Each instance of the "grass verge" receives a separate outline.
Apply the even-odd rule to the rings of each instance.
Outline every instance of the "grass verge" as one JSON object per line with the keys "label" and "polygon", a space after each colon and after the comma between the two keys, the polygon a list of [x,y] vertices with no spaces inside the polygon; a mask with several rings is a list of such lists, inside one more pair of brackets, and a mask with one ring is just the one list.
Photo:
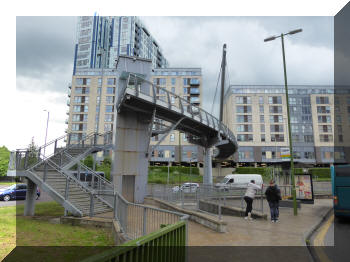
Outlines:
{"label": "grass verge", "polygon": [[[172,184],[181,184],[187,182],[191,182],[202,183],[203,179],[203,177],[199,175],[195,174],[190,175],[187,173],[182,173],[175,171],[175,172],[169,174],[169,183]],[[148,183],[167,184],[168,173],[156,170],[150,170],[149,172],[148,179]]]}
{"label": "grass verge", "polygon": [[[33,253],[35,250],[45,256],[45,261],[67,261],[66,259],[73,259],[73,255],[81,257],[87,256],[86,252],[77,252],[76,248],[68,248],[70,247],[78,247],[114,246],[111,230],[96,228],[86,228],[75,226],[54,223],[52,219],[63,215],[63,208],[55,202],[36,203],[36,217],[22,217],[24,206],[22,205],[0,208],[0,261],[16,246],[27,246],[31,248],[22,249]],[[61,248],[56,252],[52,252],[53,248],[32,249],[34,247],[68,247],[66,248]],[[88,255],[97,252],[97,249],[88,249]]]}

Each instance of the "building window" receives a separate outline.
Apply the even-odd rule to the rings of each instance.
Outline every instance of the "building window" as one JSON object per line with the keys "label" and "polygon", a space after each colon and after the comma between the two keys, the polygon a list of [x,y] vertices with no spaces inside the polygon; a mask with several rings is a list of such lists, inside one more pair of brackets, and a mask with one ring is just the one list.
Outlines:
{"label": "building window", "polygon": [[267,99],[269,99],[269,104],[282,104],[282,97],[280,96],[271,96]]}
{"label": "building window", "polygon": [[88,115],[86,114],[73,114],[72,117],[72,122],[86,122],[88,119]]}
{"label": "building window", "polygon": [[237,137],[237,141],[242,142],[252,142],[253,140],[253,135],[251,134],[238,134]]}
{"label": "building window", "polygon": [[320,142],[333,142],[333,135],[320,135]]}
{"label": "building window", "polygon": [[338,140],[339,142],[343,142],[343,135],[341,134],[338,135]]}
{"label": "building window", "polygon": [[331,113],[330,106],[317,106],[317,113],[327,114],[325,113]]}
{"label": "building window", "polygon": [[182,134],[183,140],[185,142],[187,142],[187,138],[186,134]]}
{"label": "building window", "polygon": [[77,105],[79,106],[74,106],[73,108],[73,112],[88,112],[88,107],[87,105],[83,106],[85,105]]}
{"label": "building window", "polygon": [[240,160],[248,159],[252,159],[253,157],[253,152],[249,151],[244,151],[242,152],[238,152],[238,156]]}
{"label": "building window", "polygon": [[236,112],[239,113],[251,113],[252,109],[251,111],[251,106],[236,106]]}
{"label": "building window", "polygon": [[116,78],[108,78],[107,81],[107,85],[116,85]]}
{"label": "building window", "polygon": [[175,87],[171,87],[171,92],[175,94]]}
{"label": "building window", "polygon": [[174,142],[175,140],[175,135],[173,132],[170,136],[170,142]]}
{"label": "building window", "polygon": [[299,141],[301,142],[310,143],[314,142],[314,138],[313,135],[304,135],[304,141]]}
{"label": "building window", "polygon": [[265,131],[265,126],[266,125],[262,124],[260,126],[260,131],[264,133]]}
{"label": "building window", "polygon": [[236,97],[236,104],[251,104],[251,97],[247,96],[240,96]]}
{"label": "building window", "polygon": [[342,132],[342,125],[337,125],[337,131],[340,135]]}
{"label": "building window", "polygon": [[330,125],[319,125],[319,132],[322,133],[331,133],[332,131],[332,126]]}
{"label": "building window", "polygon": [[311,108],[307,106],[303,106],[302,109],[302,114],[311,114]]}
{"label": "building window", "polygon": [[312,119],[311,115],[307,115],[305,116],[306,115],[302,116],[302,122],[312,122]]}
{"label": "building window", "polygon": [[336,115],[335,118],[336,116],[336,121],[337,123],[341,123],[342,121],[341,115]]}
{"label": "building window", "polygon": [[252,122],[252,115],[237,115],[237,122],[239,123],[243,123],[250,122],[248,123]]}
{"label": "building window", "polygon": [[284,142],[284,135],[282,134],[271,134],[271,142]]}
{"label": "building window", "polygon": [[265,142],[266,141],[265,136],[265,134],[261,134],[261,142]]}
{"label": "building window", "polygon": [[237,125],[237,132],[253,132],[253,130],[252,125]]}
{"label": "building window", "polygon": [[333,159],[333,155],[334,153],[333,152],[325,151],[326,152],[322,152],[322,159],[329,160]]}
{"label": "building window", "polygon": [[91,79],[89,78],[76,78],[75,81],[76,85],[90,85]]}
{"label": "building window", "polygon": [[107,94],[115,94],[115,87],[107,87]]}
{"label": "building window", "polygon": [[105,114],[105,122],[113,122],[113,114]]}
{"label": "building window", "polygon": [[102,78],[98,78],[98,87],[102,87]]}
{"label": "building window", "polygon": [[75,87],[75,93],[78,94],[89,94],[89,92],[90,88],[88,87]]}
{"label": "building window", "polygon": [[329,97],[316,97],[316,104],[329,104]]}
{"label": "building window", "polygon": [[259,104],[264,104],[264,97],[263,96],[259,96]]}
{"label": "building window", "polygon": [[110,104],[114,103],[114,96],[106,96],[106,103]]}
{"label": "building window", "polygon": [[264,115],[260,115],[260,123],[264,123],[265,122],[264,117]]}
{"label": "building window", "polygon": [[296,105],[297,103],[297,99],[294,97],[290,97],[289,100],[289,104],[292,105]]}
{"label": "building window", "polygon": [[188,89],[189,88],[185,87],[183,89],[183,94],[188,94]]}
{"label": "building window", "polygon": [[175,85],[176,83],[176,78],[171,78],[171,85]]}
{"label": "building window", "polygon": [[304,152],[304,158],[307,159],[314,159],[315,157],[314,152]]}
{"label": "building window", "polygon": [[269,108],[269,112],[272,113],[282,113],[282,106],[270,106]]}
{"label": "building window", "polygon": [[283,118],[282,115],[270,115],[270,122],[273,123],[281,123],[283,122]]}
{"label": "building window", "polygon": [[264,107],[265,106],[261,105],[259,107],[259,113],[264,113]]}
{"label": "building window", "polygon": [[[283,132],[283,125],[270,125],[270,132]],[[293,128],[292,131],[293,133]],[[292,127],[294,127],[293,125]],[[296,127],[298,127],[297,125]]]}
{"label": "building window", "polygon": [[321,123],[331,123],[331,116],[326,116],[322,115],[324,116],[318,116],[318,122]]}
{"label": "building window", "polygon": [[112,105],[106,105],[105,108],[105,112],[108,113],[112,113],[114,109],[114,106]]}
{"label": "building window", "polygon": [[107,132],[114,130],[113,129],[113,124],[104,124],[104,131]]}

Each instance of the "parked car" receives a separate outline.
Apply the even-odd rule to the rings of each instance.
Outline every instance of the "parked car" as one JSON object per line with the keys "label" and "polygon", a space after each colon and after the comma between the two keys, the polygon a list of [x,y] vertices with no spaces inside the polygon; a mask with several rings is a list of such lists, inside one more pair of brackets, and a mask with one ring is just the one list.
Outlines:
{"label": "parked car", "polygon": [[[3,189],[0,189],[0,200],[8,201],[11,200],[22,200],[26,199],[27,184],[15,184]],[[37,200],[40,195],[40,191],[37,187]]]}
{"label": "parked car", "polygon": [[187,182],[189,183],[185,183],[179,187],[180,186],[177,186],[173,187],[173,192],[183,191],[185,193],[192,193],[196,192],[199,187],[199,184],[197,183],[191,183]]}
{"label": "parked car", "polygon": [[259,174],[233,174],[229,175],[226,175],[224,179],[219,183],[215,184],[215,187],[221,189],[240,188],[245,188],[251,180],[255,180],[255,183],[260,186],[264,185],[263,184],[263,180],[261,175]]}

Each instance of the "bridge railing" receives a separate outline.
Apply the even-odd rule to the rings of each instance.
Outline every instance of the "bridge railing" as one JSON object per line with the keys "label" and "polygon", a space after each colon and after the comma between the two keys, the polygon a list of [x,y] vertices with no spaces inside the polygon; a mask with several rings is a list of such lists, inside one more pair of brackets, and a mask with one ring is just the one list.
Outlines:
{"label": "bridge railing", "polygon": [[228,128],[218,119],[201,108],[192,104],[191,102],[176,94],[172,92],[165,89],[164,87],[158,86],[136,74],[129,73],[124,89],[121,90],[119,94],[119,100],[117,106],[119,106],[127,88],[134,89],[137,97],[142,94],[152,98],[154,103],[156,103],[160,101],[164,102],[169,109],[174,109],[182,113],[188,115],[194,119],[211,127],[215,129],[220,133],[226,138],[236,143],[235,137],[231,130]]}

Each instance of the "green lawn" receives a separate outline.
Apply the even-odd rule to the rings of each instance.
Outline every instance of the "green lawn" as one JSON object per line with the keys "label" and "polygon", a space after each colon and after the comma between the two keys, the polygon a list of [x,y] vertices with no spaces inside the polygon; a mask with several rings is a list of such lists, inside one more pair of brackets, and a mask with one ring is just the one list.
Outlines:
{"label": "green lawn", "polygon": [[[169,174],[169,183],[172,184],[181,184],[185,182],[193,182],[202,183],[203,179],[203,177],[199,175],[195,174],[189,175],[189,173],[184,173],[175,171],[175,172]],[[166,184],[167,182],[168,173],[166,172],[155,170],[150,170],[149,172],[148,179],[148,183]]]}
{"label": "green lawn", "polygon": [[0,185],[3,185],[10,186],[16,183],[17,182],[0,182]]}
{"label": "green lawn", "polygon": [[52,252],[53,248],[33,249],[24,249],[25,252],[36,252],[44,253],[46,261],[66,261],[72,259],[78,255],[80,258],[100,251],[99,249],[89,248],[83,248],[84,252],[79,252],[78,248],[69,248],[69,246],[91,247],[100,246],[113,246],[114,244],[110,230],[97,228],[87,228],[62,224],[57,224],[50,222],[51,219],[63,215],[63,208],[55,202],[36,203],[36,214],[35,218],[26,217],[22,217],[24,206],[22,205],[0,208],[0,260],[4,258],[15,246],[65,246],[68,248],[58,248],[57,252]]}

